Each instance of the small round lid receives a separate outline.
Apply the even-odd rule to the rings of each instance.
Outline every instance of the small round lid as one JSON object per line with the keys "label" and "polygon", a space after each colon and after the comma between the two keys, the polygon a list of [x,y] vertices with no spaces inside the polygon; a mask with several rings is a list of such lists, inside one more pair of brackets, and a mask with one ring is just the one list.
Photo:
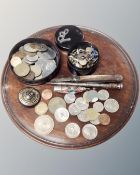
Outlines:
{"label": "small round lid", "polygon": [[66,25],[61,27],[56,31],[55,36],[56,43],[58,46],[59,47],[64,50],[68,50],[67,51],[74,45],[79,42],[83,41],[84,39],[83,33],[82,32],[78,27],[71,25]]}

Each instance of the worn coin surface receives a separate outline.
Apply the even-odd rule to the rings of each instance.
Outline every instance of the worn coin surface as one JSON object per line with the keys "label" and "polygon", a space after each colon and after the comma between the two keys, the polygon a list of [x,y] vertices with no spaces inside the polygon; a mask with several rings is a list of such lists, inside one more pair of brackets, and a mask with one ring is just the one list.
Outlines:
{"label": "worn coin surface", "polygon": [[99,113],[95,110],[93,108],[89,108],[86,110],[86,114],[89,119],[89,120],[93,121],[91,120],[96,120],[100,114],[101,113]]}
{"label": "worn coin surface", "polygon": [[110,123],[110,116],[107,114],[105,113],[103,113],[99,115],[99,120],[102,125],[109,125]]}
{"label": "worn coin surface", "polygon": [[52,91],[49,89],[44,89],[42,92],[42,98],[45,100],[51,99],[52,97]]}
{"label": "worn coin surface", "polygon": [[24,45],[24,50],[28,52],[37,52],[39,47],[38,47],[37,43],[28,43]]}
{"label": "worn coin surface", "polygon": [[19,76],[19,77],[23,77],[27,75],[30,71],[30,69],[29,65],[23,62],[20,64],[19,64],[15,67],[14,67],[13,71],[14,69],[15,74]]}
{"label": "worn coin surface", "polygon": [[98,133],[98,131],[96,127],[97,126],[95,126],[91,124],[86,124],[82,129],[82,133],[84,137],[85,138],[89,140],[92,140],[96,138]]}
{"label": "worn coin surface", "polygon": [[35,65],[31,65],[30,67],[33,72],[35,73],[35,77],[38,77],[41,73],[42,71],[40,67],[36,64]]}
{"label": "worn coin surface", "polygon": [[66,108],[66,104],[63,98],[59,97],[55,97],[51,99],[48,104],[49,111],[53,114],[55,113],[56,109],[57,109],[61,107],[62,107]]}
{"label": "worn coin surface", "polygon": [[80,97],[76,99],[75,103],[77,107],[81,110],[85,110],[89,107],[89,103],[86,102],[83,98],[84,97]]}
{"label": "worn coin surface", "polygon": [[81,112],[80,107],[79,109],[75,103],[73,103],[69,105],[68,109],[70,113],[70,114],[74,116],[79,114]]}
{"label": "worn coin surface", "polygon": [[14,67],[15,67],[20,64],[22,63],[21,58],[16,56],[13,56],[10,61],[11,65]]}
{"label": "worn coin surface", "polygon": [[59,122],[63,122],[67,121],[69,117],[69,113],[67,109],[63,107],[56,109],[55,114],[54,112],[55,119]]}
{"label": "worn coin surface", "polygon": [[92,90],[84,92],[83,97],[87,102],[94,102],[98,101],[98,94],[96,90]]}
{"label": "worn coin surface", "polygon": [[70,123],[66,125],[65,129],[65,133],[67,137],[72,138],[77,138],[79,136],[80,132],[80,128],[78,124],[76,123]]}
{"label": "worn coin surface", "polygon": [[35,113],[39,115],[43,115],[44,114],[48,111],[48,107],[46,103],[44,102],[39,102],[35,107]]}
{"label": "worn coin surface", "polygon": [[111,113],[117,112],[119,108],[119,103],[114,99],[108,99],[104,102],[104,106],[106,110],[107,111]]}
{"label": "worn coin surface", "polygon": [[87,117],[86,109],[85,111],[81,111],[77,116],[80,121],[83,122],[88,122],[89,120],[88,115]]}
{"label": "worn coin surface", "polygon": [[42,115],[38,117],[37,117],[34,123],[34,128],[37,133],[43,136],[45,136],[51,133],[54,127],[54,122],[52,118],[48,115]]}
{"label": "worn coin surface", "polygon": [[98,96],[99,100],[105,101],[106,100],[109,98],[109,92],[107,90],[103,89],[99,91],[98,92]]}
{"label": "worn coin surface", "polygon": [[104,108],[104,105],[100,102],[96,102],[93,104],[93,108],[98,112],[102,112]]}
{"label": "worn coin surface", "polygon": [[65,94],[64,99],[67,104],[70,104],[74,102],[76,98],[74,94],[72,93],[67,93],[69,94]]}

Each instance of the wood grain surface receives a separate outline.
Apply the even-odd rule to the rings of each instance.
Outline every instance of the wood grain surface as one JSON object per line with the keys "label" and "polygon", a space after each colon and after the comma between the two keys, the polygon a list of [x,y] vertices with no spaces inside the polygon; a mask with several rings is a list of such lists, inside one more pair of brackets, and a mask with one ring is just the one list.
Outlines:
{"label": "wood grain surface", "polygon": [[[72,122],[77,122],[82,129],[85,123],[80,122],[75,116],[71,116],[67,121],[63,123],[59,123],[55,121],[55,125],[54,129],[51,134],[45,137],[41,137],[34,131],[33,124],[38,115],[34,113],[34,108],[28,108],[21,105],[18,100],[18,94],[21,89],[29,85],[25,84],[17,79],[11,70],[8,60],[3,71],[1,86],[2,98],[5,107],[10,117],[19,129],[26,134],[31,138],[43,144],[59,148],[66,149],[77,149],[91,147],[101,143],[107,140],[119,131],[125,125],[132,115],[137,102],[138,94],[138,80],[135,68],[127,53],[124,50],[118,43],[109,37],[105,35],[100,32],[80,27],[84,34],[85,40],[94,44],[98,47],[100,54],[100,62],[98,67],[94,74],[119,74],[123,75],[124,79],[124,88],[121,90],[109,90],[110,96],[111,98],[115,98],[120,104],[120,108],[117,112],[112,114],[108,113],[111,117],[111,124],[107,126],[97,125],[98,133],[97,138],[91,141],[87,140],[83,138],[82,133],[77,139],[71,139],[67,138],[64,132],[64,129],[67,123]],[[49,40],[55,44],[55,40],[54,35],[59,26],[41,30],[31,36],[34,37],[41,38]],[[71,74],[67,67],[67,52],[60,50],[61,60],[61,67],[57,77],[61,75],[66,76],[70,76]],[[45,84],[41,85],[35,85],[34,87],[41,92],[46,88],[49,88],[53,90],[52,86]],[[53,93],[53,97],[58,96],[62,97],[65,95],[57,93]],[[78,97],[83,94],[80,94],[75,96]],[[55,117],[50,114],[53,118]],[[33,85],[30,85],[32,87]]]}

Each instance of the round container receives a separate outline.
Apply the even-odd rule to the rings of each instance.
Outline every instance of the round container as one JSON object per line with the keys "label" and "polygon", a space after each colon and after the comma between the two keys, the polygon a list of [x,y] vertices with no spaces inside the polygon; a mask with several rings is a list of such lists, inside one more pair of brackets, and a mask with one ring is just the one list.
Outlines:
{"label": "round container", "polygon": [[[49,41],[45,39],[37,38],[28,38],[26,39],[25,39],[21,41],[14,46],[10,52],[9,56],[8,60],[9,58],[9,63],[12,70],[16,77],[21,81],[27,84],[32,84],[32,85],[36,84],[34,85],[38,84],[42,84],[46,82],[51,80],[57,73],[59,71],[60,65],[60,54],[58,49]],[[27,43],[33,43],[44,44],[46,45],[55,51],[56,55],[55,59],[54,59],[56,63],[56,67],[52,73],[51,73],[47,76],[37,80],[28,80],[23,77],[18,77],[20,76],[16,75],[11,64],[10,65],[10,61],[12,57],[12,55],[18,51],[20,47],[25,45]]]}
{"label": "round container", "polygon": [[[68,59],[67,63],[68,67],[72,74],[79,75],[87,75],[93,73],[96,69],[98,65],[99,61],[99,52],[97,47],[91,43],[87,42],[80,42],[78,43],[72,47],[68,53]],[[87,47],[91,47],[92,48],[98,52],[98,56],[95,58],[95,62],[93,62],[93,66],[92,66],[88,68],[80,68],[76,67],[74,64],[73,65],[69,59],[69,57],[71,54],[73,50],[78,49],[84,49],[84,51]]]}

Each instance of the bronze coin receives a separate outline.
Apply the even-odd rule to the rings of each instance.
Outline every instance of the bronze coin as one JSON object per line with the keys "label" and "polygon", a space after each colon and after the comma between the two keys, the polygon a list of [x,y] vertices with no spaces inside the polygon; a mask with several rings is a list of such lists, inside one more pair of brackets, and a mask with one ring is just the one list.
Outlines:
{"label": "bronze coin", "polygon": [[102,125],[109,125],[110,121],[110,116],[108,114],[104,113],[103,113],[99,115],[99,120]]}

